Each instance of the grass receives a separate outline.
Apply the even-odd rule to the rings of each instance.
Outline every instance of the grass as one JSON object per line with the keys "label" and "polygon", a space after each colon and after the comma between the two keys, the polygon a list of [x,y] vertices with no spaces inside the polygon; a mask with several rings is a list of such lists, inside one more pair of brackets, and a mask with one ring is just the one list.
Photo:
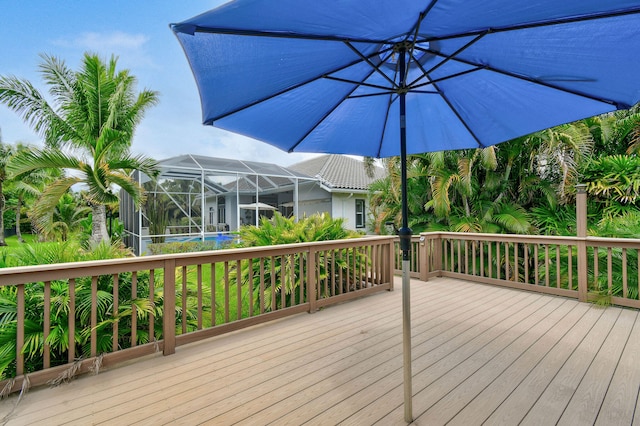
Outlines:
{"label": "grass", "polygon": [[[7,256],[19,251],[23,247],[26,245],[44,245],[59,244],[55,242],[38,242],[38,238],[37,235],[29,234],[24,233],[22,236],[25,242],[23,243],[18,242],[18,240],[16,236],[5,237],[5,241],[7,244],[7,246],[0,247],[0,257],[5,258]],[[0,265],[2,262],[0,258]]]}
{"label": "grass", "polygon": [[[11,248],[14,247],[18,247],[23,244],[19,242],[18,241],[17,236],[13,235],[15,236],[5,237],[5,241],[8,245],[7,247]],[[22,234],[23,239],[27,244],[36,243],[37,243],[37,236],[32,234]]]}

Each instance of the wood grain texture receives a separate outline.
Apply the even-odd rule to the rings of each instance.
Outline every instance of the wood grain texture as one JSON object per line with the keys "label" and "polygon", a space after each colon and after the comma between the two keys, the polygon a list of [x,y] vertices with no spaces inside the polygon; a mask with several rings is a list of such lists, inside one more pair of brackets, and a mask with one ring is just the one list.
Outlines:
{"label": "wood grain texture", "polygon": [[[110,424],[235,424],[386,425],[403,424],[401,282],[396,278],[396,291],[380,293],[321,309],[312,315],[303,313],[176,348],[174,356],[153,355],[107,369],[96,376],[86,376],[54,389],[42,388],[26,393],[5,425]],[[603,308],[561,297],[461,281],[450,278],[435,278],[428,282],[412,281],[414,417],[416,425],[463,424],[633,424],[640,384],[637,354],[640,347],[640,325],[637,311],[615,307]],[[8,414],[16,402],[17,394],[0,403],[0,419]]]}

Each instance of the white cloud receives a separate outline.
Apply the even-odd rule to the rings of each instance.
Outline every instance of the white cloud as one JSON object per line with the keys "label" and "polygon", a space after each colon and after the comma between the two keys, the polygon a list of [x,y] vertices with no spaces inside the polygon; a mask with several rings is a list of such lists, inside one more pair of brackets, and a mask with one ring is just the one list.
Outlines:
{"label": "white cloud", "polygon": [[73,38],[61,38],[54,41],[54,44],[64,47],[77,47],[93,51],[99,51],[108,50],[112,51],[129,50],[136,50],[141,49],[150,38],[142,34],[130,34],[119,31],[114,31],[109,33],[87,32],[83,33]]}
{"label": "white cloud", "polygon": [[107,60],[112,54],[120,59],[119,64],[126,63],[126,68],[134,68],[139,67],[156,69],[157,67],[149,53],[149,45],[150,38],[143,34],[132,34],[119,31],[114,31],[110,32],[86,32],[70,37],[65,37],[57,39],[51,42],[56,46],[69,49],[75,49],[86,52],[97,53]]}

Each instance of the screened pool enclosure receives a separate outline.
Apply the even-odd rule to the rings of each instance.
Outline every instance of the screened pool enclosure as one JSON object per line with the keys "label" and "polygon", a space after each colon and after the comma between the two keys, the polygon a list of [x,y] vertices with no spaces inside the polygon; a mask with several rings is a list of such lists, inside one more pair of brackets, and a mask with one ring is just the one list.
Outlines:
{"label": "screened pool enclosure", "polygon": [[124,242],[138,255],[147,253],[149,244],[166,242],[222,240],[242,225],[258,225],[261,216],[271,217],[276,210],[285,216],[298,217],[298,198],[301,188],[315,185],[316,179],[274,164],[190,155],[184,155],[160,161],[160,176],[154,181],[144,174],[136,173],[136,178],[146,189],[147,197],[142,209],[136,209],[130,197],[121,190],[120,217],[124,225]]}

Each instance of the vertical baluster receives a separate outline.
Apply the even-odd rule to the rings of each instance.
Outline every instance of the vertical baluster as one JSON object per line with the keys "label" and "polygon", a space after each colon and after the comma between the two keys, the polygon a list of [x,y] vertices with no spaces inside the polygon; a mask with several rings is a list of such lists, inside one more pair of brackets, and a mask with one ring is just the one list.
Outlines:
{"label": "vertical baluster", "polygon": [[90,355],[94,358],[97,354],[97,293],[97,286],[98,276],[92,276],[91,285],[91,305],[90,322],[91,326],[90,349]]}
{"label": "vertical baluster", "polygon": [[343,253],[341,249],[338,250],[339,262],[338,274],[339,276],[339,285],[340,285],[339,289],[339,293],[341,294],[348,291],[347,289],[343,288],[344,284],[343,269],[341,265],[342,265],[342,253]]}
{"label": "vertical baluster", "polygon": [[356,261],[357,257],[357,251],[355,247],[351,249],[352,256],[351,261],[351,266],[350,270],[352,271],[352,283],[354,291],[359,289],[359,283],[357,277]]}
{"label": "vertical baluster", "polygon": [[291,284],[291,306],[295,306],[296,304],[296,294],[295,289],[297,288],[295,287],[296,271],[295,258],[292,253],[289,256],[289,281]]}
{"label": "vertical baluster", "polygon": [[[324,262],[322,262],[324,269],[325,273],[325,277],[323,281],[324,285],[324,293],[323,297],[329,297],[333,291],[332,285],[330,287],[330,277],[328,272],[330,251],[325,249],[323,252]],[[317,268],[320,269],[320,264],[319,262],[315,264]],[[320,299],[321,294],[317,292],[316,294],[318,299]]]}
{"label": "vertical baluster", "polygon": [[46,369],[50,367],[50,347],[47,342],[50,332],[51,327],[50,323],[51,291],[51,285],[50,281],[44,281],[44,309],[43,316],[44,314],[43,322],[44,320],[43,335],[43,368]]}
{"label": "vertical baluster", "polygon": [[210,263],[211,281],[210,280],[211,306],[211,316],[210,323],[213,328],[217,324],[216,317],[217,312],[216,299],[216,287],[217,289],[216,282],[216,263]]}
{"label": "vertical baluster", "polygon": [[[118,319],[119,307],[119,274],[113,274],[113,286],[112,290],[113,298],[113,317]],[[114,321],[112,325],[112,352],[116,352],[119,348],[119,321]]]}
{"label": "vertical baluster", "polygon": [[[149,272],[149,300],[152,307],[155,307],[155,270],[151,269]],[[150,343],[155,341],[155,319],[154,310],[153,308],[149,316],[149,323],[148,334]]]}
{"label": "vertical baluster", "polygon": [[253,288],[254,290],[253,267],[253,258],[249,258],[248,261],[248,290],[247,288],[248,294],[248,316],[251,317],[253,316],[254,306],[254,295]]}
{"label": "vertical baluster", "polygon": [[569,245],[568,248],[568,289],[572,291],[573,285],[573,273],[572,250],[573,246]]}
{"label": "vertical baluster", "polygon": [[[304,270],[304,257],[301,253],[300,257],[299,255],[300,263],[299,267],[300,269],[299,276],[299,302],[300,304],[304,303],[304,295],[305,291],[304,278],[305,277]],[[295,255],[291,253],[291,280],[295,279]]]}
{"label": "vertical baluster", "polygon": [[24,355],[22,352],[24,344],[25,330],[25,284],[21,284],[17,286],[17,302],[16,347],[16,375],[18,376],[24,374]]}
{"label": "vertical baluster", "polygon": [[336,282],[336,263],[338,252],[337,250],[331,250],[331,257],[330,266],[331,274],[330,272],[331,278],[332,296],[337,294],[341,294],[342,292],[341,284],[338,282]]}
{"label": "vertical baluster", "polygon": [[230,320],[230,299],[229,276],[229,262],[225,260],[224,265],[224,320],[227,324]]}
{"label": "vertical baluster", "polygon": [[518,243],[514,241],[514,280],[516,283],[519,282],[519,260]]}
{"label": "vertical baluster", "polygon": [[75,306],[75,279],[71,278],[68,283],[69,299],[68,324],[68,363],[73,363],[75,359],[75,315],[76,311]]}
{"label": "vertical baluster", "polygon": [[260,293],[259,297],[260,301],[260,312],[262,315],[265,311],[265,294],[264,296],[265,290],[265,268],[264,259],[262,256],[260,259],[260,279],[259,277],[260,285]]}
{"label": "vertical baluster", "polygon": [[196,265],[197,293],[197,329],[200,330],[203,328],[203,300],[202,277],[202,264]]}
{"label": "vertical baluster", "polygon": [[622,273],[623,293],[623,297],[626,298],[628,297],[628,286],[627,265],[627,252],[626,248],[622,248]]}
{"label": "vertical baluster", "polygon": [[560,288],[561,286],[561,269],[560,250],[560,246],[556,244],[556,288]]}
{"label": "vertical baluster", "polygon": [[285,273],[286,269],[285,264],[285,258],[283,254],[281,257],[280,255],[280,266],[281,264],[280,270],[281,290],[281,308],[283,308],[287,307],[286,304],[286,284],[285,286],[286,281],[286,277]]}
{"label": "vertical baluster", "polygon": [[524,267],[524,280],[526,284],[529,284],[529,253],[530,245],[527,243],[523,245],[524,255],[524,261],[523,259]]}
{"label": "vertical baluster", "polygon": [[182,276],[181,299],[181,305],[182,313],[181,317],[182,329],[182,334],[186,334],[187,330],[187,277],[188,273],[187,266],[182,266]]}
{"label": "vertical baluster", "polygon": [[242,319],[242,281],[241,277],[242,265],[242,260],[237,260],[236,263],[236,319],[238,320]]}
{"label": "vertical baluster", "polygon": [[599,264],[598,247],[594,247],[594,268],[593,266],[594,272],[594,288],[596,291],[599,290],[598,280],[599,276]]}
{"label": "vertical baluster", "polygon": [[493,278],[493,257],[492,252],[493,242],[489,241],[488,244],[488,276],[489,278]]}
{"label": "vertical baluster", "polygon": [[469,243],[466,239],[464,242],[464,273],[468,275],[469,271],[468,270],[469,259],[468,258],[468,247]]}
{"label": "vertical baluster", "polygon": [[459,240],[457,240],[457,248],[458,264],[458,268],[457,272],[460,273],[462,273],[463,269],[462,268],[462,258],[461,245],[461,241]]}
{"label": "vertical baluster", "polygon": [[135,302],[137,298],[137,271],[133,271],[131,279],[131,295],[133,303],[132,306],[131,331],[131,347],[135,347],[137,344],[137,308]]}
{"label": "vertical baluster", "polygon": [[271,304],[271,309],[272,311],[276,311],[277,307],[276,298],[276,287],[275,264],[275,257],[271,255],[270,260],[271,260],[270,265],[270,275],[271,293],[272,297]]}
{"label": "vertical baluster", "polygon": [[449,256],[448,255],[448,240],[444,239],[442,240],[443,248],[444,260],[443,269],[446,270],[449,265],[448,260]]}
{"label": "vertical baluster", "polygon": [[612,293],[612,248],[608,246],[607,251],[607,274],[608,290],[608,294],[611,295]]}
{"label": "vertical baluster", "polygon": [[476,247],[477,241],[473,241],[471,242],[472,248],[472,273],[475,277],[476,273]]}
{"label": "vertical baluster", "polygon": [[534,283],[535,285],[539,285],[539,248],[538,244],[534,244]]}
{"label": "vertical baluster", "polygon": [[480,241],[480,276],[484,277],[484,247],[485,243],[484,241]]}
{"label": "vertical baluster", "polygon": [[505,280],[509,281],[510,279],[510,268],[509,247],[509,243],[505,241]]}
{"label": "vertical baluster", "polygon": [[549,246],[548,244],[545,244],[545,283],[546,287],[549,287],[550,283],[549,271],[550,267]]}
{"label": "vertical baluster", "polygon": [[496,256],[497,262],[496,264],[497,268],[496,272],[497,274],[497,279],[500,281],[502,264],[500,250],[501,243],[500,242],[496,242]]}

